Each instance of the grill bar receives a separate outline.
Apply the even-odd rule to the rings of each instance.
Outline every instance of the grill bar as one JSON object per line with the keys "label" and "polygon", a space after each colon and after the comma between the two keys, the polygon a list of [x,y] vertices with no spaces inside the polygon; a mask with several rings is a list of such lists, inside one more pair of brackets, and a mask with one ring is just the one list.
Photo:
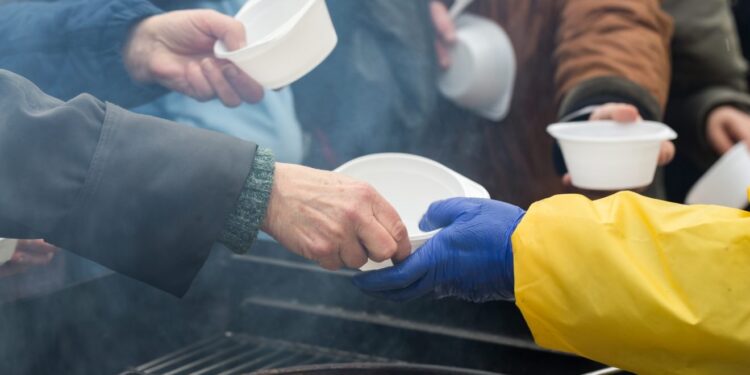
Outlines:
{"label": "grill bar", "polygon": [[204,340],[123,373],[123,375],[238,375],[260,370],[304,365],[358,362],[394,362],[387,359],[304,344],[294,343],[228,332],[223,335]]}

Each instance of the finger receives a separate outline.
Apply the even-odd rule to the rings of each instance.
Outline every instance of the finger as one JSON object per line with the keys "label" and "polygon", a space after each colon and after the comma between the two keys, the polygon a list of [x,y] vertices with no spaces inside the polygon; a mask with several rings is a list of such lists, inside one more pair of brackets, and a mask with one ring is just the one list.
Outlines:
{"label": "finger", "polygon": [[398,249],[398,245],[392,236],[388,231],[375,217],[371,215],[356,226],[356,232],[358,237],[366,249],[369,258],[377,262],[381,262],[395,257]]}
{"label": "finger", "polygon": [[341,247],[339,252],[339,256],[343,264],[348,268],[357,269],[361,267],[366,263],[368,259],[366,251],[358,241],[353,240]]}
{"label": "finger", "polygon": [[17,264],[32,265],[42,265],[47,264],[50,262],[54,255],[53,253],[42,253],[34,254],[36,253],[19,252],[15,252],[11,260],[11,261]]}
{"label": "finger", "polygon": [[263,87],[255,80],[243,72],[233,64],[228,62],[222,67],[222,71],[226,79],[232,86],[234,90],[240,97],[244,101],[250,103],[256,103],[263,99],[264,93]]}
{"label": "finger", "polygon": [[322,259],[318,261],[320,266],[325,269],[333,271],[339,269],[343,267],[343,263],[338,254],[327,257]]}
{"label": "finger", "polygon": [[434,27],[435,27],[437,37],[444,42],[450,44],[454,43],[456,39],[456,32],[454,23],[445,4],[439,1],[432,1],[430,5],[430,10]]}
{"label": "finger", "polygon": [[570,174],[568,173],[566,173],[562,178],[562,184],[567,187],[572,186],[572,178]]}
{"label": "finger", "polygon": [[637,108],[628,104],[612,103],[608,103],[597,108],[590,116],[590,120],[613,120],[619,122],[631,122],[638,121],[640,118]]}
{"label": "finger", "polygon": [[383,198],[378,196],[376,201],[373,205],[373,214],[382,227],[386,229],[396,244],[396,252],[392,257],[395,262],[400,262],[407,258],[411,253],[411,244],[409,240],[408,232],[397,211]]}
{"label": "finger", "polygon": [[188,84],[190,88],[187,94],[197,100],[205,102],[215,97],[215,93],[211,85],[204,75],[201,66],[196,62],[192,61],[188,63],[186,72]]}
{"label": "finger", "polygon": [[58,248],[45,242],[42,240],[19,240],[15,250],[22,251],[32,253],[41,253],[43,254],[48,253],[52,253],[57,252]]}
{"label": "finger", "polygon": [[675,145],[670,141],[664,141],[661,145],[658,163],[659,166],[663,166],[669,164],[673,159],[675,155]]}
{"label": "finger", "polygon": [[246,37],[244,25],[239,21],[231,17],[215,11],[206,11],[202,18],[200,25],[201,29],[209,35],[215,38],[223,41],[227,48],[231,51],[239,49],[246,45]]}
{"label": "finger", "polygon": [[708,138],[712,144],[714,148],[720,155],[726,153],[734,144],[730,134],[726,129],[726,124],[722,123],[717,123],[713,124],[709,124],[707,128],[707,132]]}
{"label": "finger", "polygon": [[201,63],[203,73],[209,82],[214,91],[225,106],[232,108],[232,107],[236,107],[242,104],[242,100],[231,85],[227,81],[223,73],[217,65],[214,59],[210,58],[206,58]]}
{"label": "finger", "polygon": [[425,214],[422,218],[419,224],[420,229],[424,231],[430,231],[442,228],[451,224],[471,207],[474,205],[473,200],[469,198],[452,198],[450,199],[444,200],[432,203]]}
{"label": "finger", "polygon": [[426,256],[419,254],[426,254],[431,248],[427,243],[421,248],[403,262],[392,267],[379,270],[361,273],[354,276],[353,281],[358,288],[366,292],[380,292],[398,290],[406,288],[420,279],[429,271],[429,264]]}
{"label": "finger", "polygon": [[734,142],[733,143],[732,147],[739,142],[750,142],[750,122],[746,121],[743,121],[743,118],[737,116],[733,117],[732,121],[727,124],[729,134]]}
{"label": "finger", "polygon": [[445,43],[439,40],[435,40],[435,47],[436,55],[439,65],[443,70],[449,68],[452,63],[451,55],[449,50]]}

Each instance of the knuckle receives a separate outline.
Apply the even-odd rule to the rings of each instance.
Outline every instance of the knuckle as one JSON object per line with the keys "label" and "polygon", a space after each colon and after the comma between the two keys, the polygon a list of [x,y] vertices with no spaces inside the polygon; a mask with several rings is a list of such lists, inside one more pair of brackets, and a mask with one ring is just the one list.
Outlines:
{"label": "knuckle", "polygon": [[357,182],[354,187],[356,194],[360,199],[367,200],[371,200],[376,194],[375,190],[372,186],[367,183],[363,182]]}
{"label": "knuckle", "polygon": [[389,252],[389,248],[386,248],[380,249],[376,251],[370,251],[369,253],[369,257],[373,260],[377,262],[382,262],[387,260],[390,259],[395,252],[395,245],[392,252]]}
{"label": "knuckle", "polygon": [[322,259],[330,256],[334,251],[332,244],[328,241],[324,240],[318,240],[313,242],[308,245],[308,251],[313,259]]}
{"label": "knuckle", "polygon": [[367,261],[367,258],[362,254],[358,254],[345,258],[346,266],[350,268],[359,268],[364,265]]}
{"label": "knuckle", "polygon": [[354,222],[359,221],[361,214],[361,212],[356,205],[347,205],[343,210],[344,219],[348,221],[349,222]]}
{"label": "knuckle", "polygon": [[392,231],[392,235],[394,239],[396,242],[400,242],[408,238],[408,232],[405,226],[402,222],[397,222],[395,225],[394,229]]}

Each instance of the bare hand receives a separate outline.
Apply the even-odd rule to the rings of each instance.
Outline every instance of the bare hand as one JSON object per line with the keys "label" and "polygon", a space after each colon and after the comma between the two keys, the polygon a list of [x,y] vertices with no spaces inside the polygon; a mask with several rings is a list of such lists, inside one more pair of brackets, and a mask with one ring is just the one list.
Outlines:
{"label": "bare hand", "polygon": [[368,258],[378,262],[392,259],[397,262],[406,258],[411,250],[406,229],[395,210],[369,185],[339,174],[295,165],[277,163],[273,186],[263,230],[269,234],[290,250],[309,259],[319,262],[322,267],[333,270],[343,267],[358,268],[365,264]]}
{"label": "bare hand", "polygon": [[[594,111],[590,116],[589,121],[606,120],[611,120],[624,123],[629,123],[643,121],[636,107],[628,104],[614,103],[609,103],[601,106]],[[670,163],[674,157],[675,153],[675,145],[670,141],[664,141],[661,146],[658,162],[659,167]],[[564,185],[568,187],[572,185],[572,180],[569,174],[565,174],[562,180]],[[593,194],[585,194],[590,197]]]}
{"label": "bare hand", "polygon": [[230,62],[216,59],[213,54],[214,43],[220,39],[232,50],[239,49],[245,45],[245,30],[241,22],[213,10],[187,10],[171,12],[147,18],[134,27],[123,52],[126,67],[134,80],[143,83],[157,83],[167,88],[190,96],[198,100],[205,101],[218,97],[226,106],[233,107],[239,106],[243,102],[257,102],[263,98],[263,89],[260,85]]}
{"label": "bare hand", "polygon": [[26,265],[44,265],[49,263],[53,258],[58,249],[58,248],[52,245],[48,244],[42,240],[19,240],[16,246],[16,250],[10,262],[12,263]]}
{"label": "bare hand", "polygon": [[750,115],[729,105],[725,105],[716,108],[709,114],[707,122],[707,137],[710,144],[719,155],[723,155],[736,144],[740,142],[746,142],[750,147]]}
{"label": "bare hand", "polygon": [[432,19],[436,34],[435,47],[438,63],[443,69],[447,69],[451,64],[450,48],[456,43],[456,31],[454,22],[450,15],[446,5],[439,1],[432,1],[430,5],[430,10]]}

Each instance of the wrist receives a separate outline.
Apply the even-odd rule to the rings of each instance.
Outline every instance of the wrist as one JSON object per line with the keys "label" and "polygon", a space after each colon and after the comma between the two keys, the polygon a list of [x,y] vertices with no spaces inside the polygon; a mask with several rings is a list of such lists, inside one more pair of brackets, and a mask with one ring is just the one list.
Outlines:
{"label": "wrist", "polygon": [[275,164],[273,155],[270,150],[258,147],[252,169],[239,196],[235,209],[230,215],[225,224],[224,229],[220,236],[219,241],[235,252],[240,253],[246,252],[254,241],[261,226],[268,214],[268,207],[270,203],[270,192],[274,180]]}
{"label": "wrist", "polygon": [[145,18],[131,27],[125,44],[122,51],[123,61],[127,72],[133,81],[144,84],[154,83],[154,79],[149,68],[149,59],[151,55],[150,50],[151,41],[154,40],[154,36],[151,25],[159,15]]}
{"label": "wrist", "polygon": [[526,212],[522,209],[518,208],[517,216],[512,224],[504,235],[505,241],[502,257],[501,278],[501,289],[500,298],[504,300],[514,300],[515,298],[514,288],[515,282],[513,244],[512,237],[524,217]]}

